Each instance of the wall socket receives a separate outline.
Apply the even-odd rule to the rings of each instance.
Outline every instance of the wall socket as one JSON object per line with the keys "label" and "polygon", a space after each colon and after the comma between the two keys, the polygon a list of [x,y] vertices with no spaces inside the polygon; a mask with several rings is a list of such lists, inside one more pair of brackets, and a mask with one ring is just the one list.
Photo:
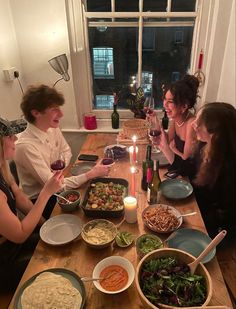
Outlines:
{"label": "wall socket", "polygon": [[10,67],[12,68],[3,69],[4,79],[6,82],[9,82],[14,80],[15,79],[14,72],[16,71],[15,67]]}

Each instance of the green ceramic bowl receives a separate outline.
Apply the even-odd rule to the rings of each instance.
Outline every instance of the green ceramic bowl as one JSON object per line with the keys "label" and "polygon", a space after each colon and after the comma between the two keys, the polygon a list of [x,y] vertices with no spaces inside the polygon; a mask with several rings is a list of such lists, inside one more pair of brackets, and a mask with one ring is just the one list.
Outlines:
{"label": "green ceramic bowl", "polygon": [[81,198],[80,192],[76,190],[67,190],[60,193],[60,196],[62,196],[71,201],[71,203],[65,203],[67,202],[62,199],[61,200],[58,196],[57,201],[62,210],[67,212],[71,212],[77,210],[78,210],[80,204]]}

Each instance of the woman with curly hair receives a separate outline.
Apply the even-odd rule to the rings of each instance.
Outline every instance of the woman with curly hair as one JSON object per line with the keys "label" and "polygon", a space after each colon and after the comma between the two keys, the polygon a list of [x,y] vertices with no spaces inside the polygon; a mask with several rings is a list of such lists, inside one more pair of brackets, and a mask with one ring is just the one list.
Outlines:
{"label": "woman with curly hair", "polygon": [[[156,143],[157,141],[158,146],[163,152],[171,165],[170,170],[179,170],[183,161],[189,158],[193,153],[196,140],[196,135],[191,125],[194,118],[195,117],[193,111],[197,100],[199,81],[194,75],[186,75],[183,79],[171,84],[170,86],[165,89],[164,96],[163,105],[167,115],[172,120],[165,140],[166,133],[162,130],[161,138],[157,138]],[[163,144],[163,139],[168,142]]]}

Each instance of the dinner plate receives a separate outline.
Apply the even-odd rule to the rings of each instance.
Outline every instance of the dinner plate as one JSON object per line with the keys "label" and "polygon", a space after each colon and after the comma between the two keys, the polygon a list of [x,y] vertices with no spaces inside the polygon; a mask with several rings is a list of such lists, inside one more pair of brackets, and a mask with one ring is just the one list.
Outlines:
{"label": "dinner plate", "polygon": [[97,164],[94,162],[80,162],[82,163],[77,163],[73,165],[70,171],[73,176],[75,176],[80,175],[89,171]]}
{"label": "dinner plate", "polygon": [[159,153],[152,153],[152,160],[158,160],[159,162],[159,167],[167,167],[165,166],[169,165],[169,163],[167,159],[163,153],[161,152]]}
{"label": "dinner plate", "polygon": [[[180,227],[182,225],[183,219],[181,216],[181,213],[175,208],[171,206],[162,204],[154,204],[156,205],[151,205],[145,208],[142,213],[142,218],[144,223],[146,227],[155,232],[160,233],[169,233],[174,231]],[[163,225],[161,221],[162,218],[159,218],[158,219],[157,225],[153,224],[150,221],[146,220],[145,215],[148,210],[158,208],[156,207],[160,207],[164,209],[164,210],[168,209],[170,213],[172,213],[174,216],[179,217],[178,222],[178,226],[174,228],[166,230],[162,230],[161,227],[163,227]],[[166,216],[162,219],[165,220],[167,222]],[[159,229],[158,227],[159,224]]]}
{"label": "dinner plate", "polygon": [[180,179],[168,179],[164,181],[163,181],[160,186],[161,193],[167,198],[175,200],[182,199],[186,198],[192,194],[193,190],[192,185],[188,182],[184,180]]}
{"label": "dinner plate", "polygon": [[61,214],[63,215],[58,215],[51,218],[44,223],[40,229],[40,236],[42,240],[48,244],[53,245],[63,245],[68,243],[72,241],[77,238],[80,234],[82,229],[82,222],[77,216],[69,214]]}
{"label": "dinner plate", "polygon": [[46,271],[51,272],[55,274],[60,275],[69,280],[72,284],[80,293],[82,298],[82,302],[80,308],[78,309],[82,309],[84,306],[86,297],[86,293],[85,288],[83,283],[77,274],[67,269],[59,268],[54,268],[50,269],[47,269],[34,275],[24,283],[18,291],[15,298],[14,305],[14,309],[22,309],[21,298],[22,295],[25,289],[33,283],[37,276]]}
{"label": "dinner plate", "polygon": [[[179,249],[191,254],[197,258],[200,254],[211,241],[212,240],[208,235],[204,233],[199,230],[187,228],[183,228],[176,230],[170,237],[167,241],[168,247]],[[202,261],[202,263],[206,263],[210,261],[215,255],[216,251],[215,247]]]}

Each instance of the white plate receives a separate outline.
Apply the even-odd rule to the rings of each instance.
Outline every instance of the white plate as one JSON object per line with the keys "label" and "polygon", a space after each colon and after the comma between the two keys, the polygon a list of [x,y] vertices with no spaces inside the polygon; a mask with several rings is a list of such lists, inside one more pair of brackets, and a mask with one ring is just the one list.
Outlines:
{"label": "white plate", "polygon": [[80,234],[82,229],[82,222],[77,216],[68,214],[63,214],[61,215],[55,216],[46,221],[40,229],[40,236],[42,240],[48,244],[53,245],[61,245],[66,244],[72,241],[77,238]]}

